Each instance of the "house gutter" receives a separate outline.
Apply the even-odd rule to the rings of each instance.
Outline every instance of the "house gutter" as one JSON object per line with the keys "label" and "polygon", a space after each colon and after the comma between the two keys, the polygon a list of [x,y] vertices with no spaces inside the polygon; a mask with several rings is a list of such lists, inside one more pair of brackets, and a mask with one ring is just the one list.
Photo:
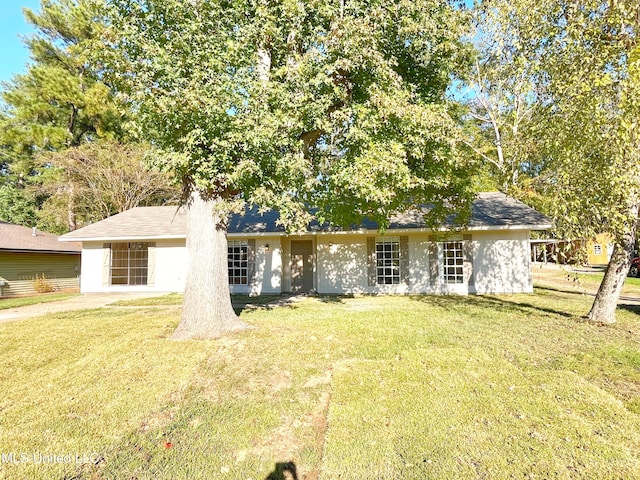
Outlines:
{"label": "house gutter", "polygon": [[[469,227],[459,230],[453,230],[445,228],[438,229],[420,228],[386,229],[385,234],[413,234],[418,233],[475,232],[498,231],[516,231],[547,230],[553,227],[551,224],[537,224],[533,225],[513,225],[491,226],[479,226]],[[313,231],[289,234],[285,232],[229,232],[227,237],[232,238],[261,237],[294,237],[317,236],[352,235],[374,235],[379,234],[379,230],[375,229],[359,229],[357,230]],[[112,242],[120,240],[135,241],[145,241],[179,239],[186,239],[186,235],[143,235],[121,236],[79,237],[66,238],[63,236],[57,240],[67,242],[79,242],[88,241],[97,242],[101,241],[108,242]]]}

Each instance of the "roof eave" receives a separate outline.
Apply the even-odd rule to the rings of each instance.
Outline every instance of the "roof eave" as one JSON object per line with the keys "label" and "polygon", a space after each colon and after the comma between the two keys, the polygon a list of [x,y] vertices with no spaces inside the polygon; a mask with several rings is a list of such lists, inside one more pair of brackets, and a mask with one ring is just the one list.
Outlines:
{"label": "roof eave", "polygon": [[524,224],[520,225],[514,225],[492,226],[481,226],[469,227],[467,231],[478,231],[501,230],[530,230],[528,231],[537,230],[548,230],[554,227],[552,224],[532,224],[530,225]]}
{"label": "roof eave", "polygon": [[[458,231],[468,232],[477,231],[518,231],[547,230],[552,228],[552,224],[533,224],[531,225],[523,225],[475,226],[459,227]],[[423,233],[446,232],[452,229],[444,227],[438,229],[434,229],[426,228],[390,228],[385,230],[385,233],[392,233],[396,234],[407,233]],[[359,229],[357,230],[342,230],[332,231],[310,232],[305,235],[313,235],[356,234],[374,234],[380,231],[377,229]]]}
{"label": "roof eave", "polygon": [[64,236],[58,238],[59,241],[64,242],[69,242],[102,241],[106,242],[129,241],[167,240],[168,239],[186,239],[186,234],[175,234],[173,235],[147,235],[139,236],[141,235],[127,236],[107,236],[85,237],[69,237],[65,238]]}
{"label": "roof eave", "polygon": [[[347,235],[370,234],[375,234],[380,231],[376,229],[359,229],[355,230],[311,231],[296,234],[288,234],[282,231],[274,232],[229,232],[228,236],[232,238],[261,237],[308,236]],[[87,237],[60,237],[58,241],[67,242],[94,242],[141,241],[146,241],[180,239],[186,239],[186,235],[180,233],[179,235],[113,236]],[[533,224],[529,225],[524,224],[520,225],[501,225],[493,226],[487,225],[462,227],[459,231],[518,231],[547,230],[552,228],[552,224]],[[401,228],[387,229],[386,232],[398,234],[403,233],[422,233],[445,232],[450,230],[444,227],[440,229],[420,228]]]}
{"label": "roof eave", "polygon": [[36,249],[31,249],[9,248],[0,248],[0,252],[15,253],[31,253],[54,254],[67,254],[80,255],[82,250],[73,251],[67,250],[58,250]]}

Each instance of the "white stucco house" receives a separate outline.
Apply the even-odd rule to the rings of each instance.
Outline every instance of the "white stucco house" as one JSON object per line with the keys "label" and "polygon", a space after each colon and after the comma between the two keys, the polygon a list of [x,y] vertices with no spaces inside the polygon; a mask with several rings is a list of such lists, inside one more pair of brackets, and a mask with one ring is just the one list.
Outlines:
{"label": "white stucco house", "polygon": [[[535,210],[501,193],[482,193],[474,200],[471,220],[462,232],[447,234],[426,229],[419,211],[393,216],[390,227],[381,236],[375,224],[365,222],[357,229],[335,231],[316,227],[301,235],[289,235],[277,223],[277,212],[260,214],[255,209],[231,218],[228,232],[229,278],[232,292],[256,295],[312,291],[322,294],[342,294],[365,293],[373,294],[516,293],[532,291],[529,238],[530,231],[550,229],[550,221]],[[188,252],[186,245],[186,212],[175,206],[134,208],[60,237],[61,241],[82,242],[81,292],[138,291],[179,292],[184,290]]]}

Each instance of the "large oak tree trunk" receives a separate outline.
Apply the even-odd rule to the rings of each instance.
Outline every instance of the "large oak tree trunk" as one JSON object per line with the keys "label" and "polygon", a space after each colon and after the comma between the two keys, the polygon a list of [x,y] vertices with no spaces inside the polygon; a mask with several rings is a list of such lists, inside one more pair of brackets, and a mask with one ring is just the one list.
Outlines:
{"label": "large oak tree trunk", "polygon": [[[636,231],[636,222],[634,221],[629,230],[616,244],[610,260],[603,280],[601,283],[590,311],[587,316],[588,319],[595,322],[608,324],[615,323],[616,319],[615,313],[624,282],[629,270],[634,251]],[[638,210],[637,205],[632,208],[631,218],[637,218]]]}
{"label": "large oak tree trunk", "polygon": [[186,242],[189,259],[183,303],[182,319],[173,335],[173,339],[202,338],[216,338],[225,333],[245,328],[248,326],[238,318],[232,307],[230,296],[228,279],[226,219],[216,212],[215,206],[224,200],[217,199],[205,199],[195,190],[191,193],[187,214],[187,231]]}

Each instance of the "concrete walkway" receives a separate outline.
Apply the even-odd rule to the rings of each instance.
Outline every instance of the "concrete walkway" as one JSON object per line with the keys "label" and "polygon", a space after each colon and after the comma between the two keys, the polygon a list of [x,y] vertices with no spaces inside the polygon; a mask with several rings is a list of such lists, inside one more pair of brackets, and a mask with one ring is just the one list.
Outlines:
{"label": "concrete walkway", "polygon": [[166,295],[163,293],[152,292],[144,293],[137,292],[135,293],[100,293],[82,294],[68,299],[52,302],[32,305],[0,310],[0,323],[47,315],[50,314],[68,311],[100,308],[122,300],[127,300]]}

